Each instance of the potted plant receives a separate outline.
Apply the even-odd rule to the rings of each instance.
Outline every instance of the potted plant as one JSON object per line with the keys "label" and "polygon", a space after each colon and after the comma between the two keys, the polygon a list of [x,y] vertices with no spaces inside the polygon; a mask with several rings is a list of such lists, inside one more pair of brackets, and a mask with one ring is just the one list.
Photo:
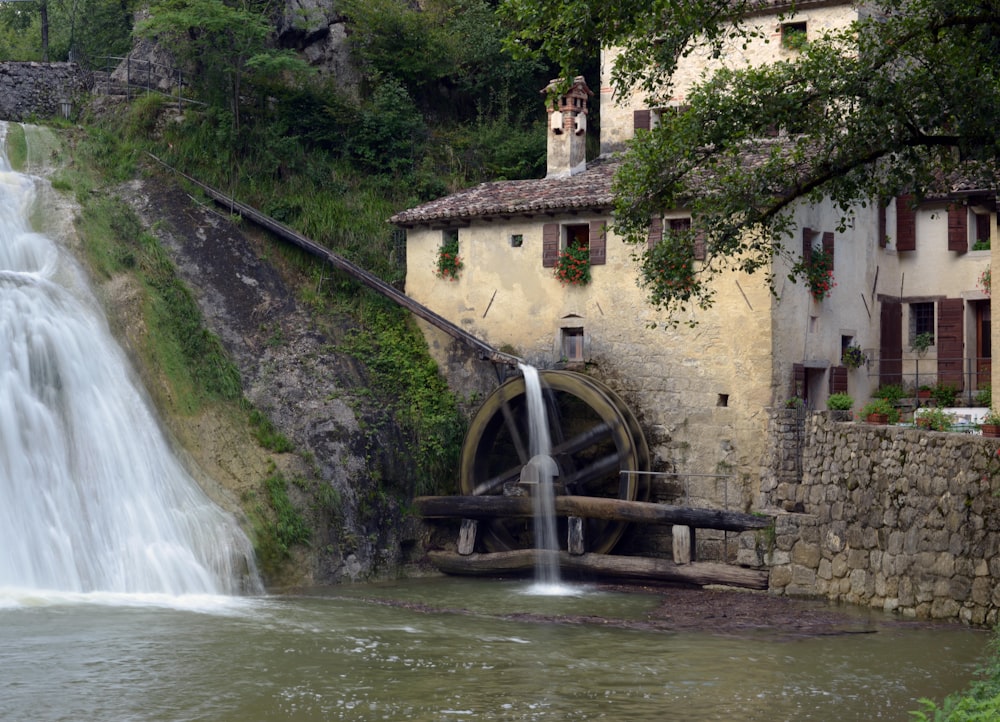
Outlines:
{"label": "potted plant", "polygon": [[917,395],[919,399],[925,400],[930,398],[932,389],[930,385],[923,384],[918,387]]}
{"label": "potted plant", "polygon": [[846,366],[853,369],[859,368],[867,362],[867,356],[859,346],[853,344],[848,346],[843,350],[842,357],[842,363]]}
{"label": "potted plant", "polygon": [[992,437],[1000,437],[1000,413],[991,409],[980,421],[980,427],[983,436]]}
{"label": "potted plant", "polygon": [[457,236],[444,242],[439,248],[435,275],[442,279],[457,281],[461,271],[464,267],[464,263],[459,255],[459,245]]}
{"label": "potted plant", "polygon": [[914,337],[911,343],[911,350],[917,353],[919,357],[923,357],[929,347],[934,344],[934,337],[932,333],[928,332],[922,332]]}
{"label": "potted plant", "polygon": [[591,279],[591,271],[589,255],[589,248],[582,248],[575,246],[570,246],[560,252],[554,270],[555,277],[564,285],[576,285],[580,286],[587,285]]}
{"label": "potted plant", "polygon": [[955,422],[956,418],[953,414],[949,414],[942,409],[936,408],[923,410],[916,416],[915,423],[920,428],[937,431],[949,431]]}
{"label": "potted plant", "polygon": [[891,402],[883,398],[873,398],[862,407],[860,411],[860,417],[869,423],[878,424],[897,423],[899,419],[899,412]]}
{"label": "potted plant", "polygon": [[954,405],[958,390],[956,386],[950,384],[938,383],[931,390],[931,397],[934,401],[937,407],[948,407]]}

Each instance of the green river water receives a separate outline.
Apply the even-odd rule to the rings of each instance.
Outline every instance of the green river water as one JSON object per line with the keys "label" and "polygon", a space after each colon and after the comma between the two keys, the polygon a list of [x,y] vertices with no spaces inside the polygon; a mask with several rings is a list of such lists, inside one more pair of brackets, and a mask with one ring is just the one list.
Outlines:
{"label": "green river water", "polygon": [[526,595],[526,583],[437,578],[378,585],[356,585],[311,595],[241,598],[209,596],[69,595],[22,597],[0,609],[0,717],[4,720],[152,721],[377,720],[906,720],[920,697],[939,698],[968,684],[987,645],[988,633],[952,624],[907,626],[881,614],[856,609],[849,613],[872,633],[794,639],[763,632],[735,635],[619,629],[600,624],[523,621],[518,614],[642,619],[661,601],[658,595],[585,591],[561,598]]}

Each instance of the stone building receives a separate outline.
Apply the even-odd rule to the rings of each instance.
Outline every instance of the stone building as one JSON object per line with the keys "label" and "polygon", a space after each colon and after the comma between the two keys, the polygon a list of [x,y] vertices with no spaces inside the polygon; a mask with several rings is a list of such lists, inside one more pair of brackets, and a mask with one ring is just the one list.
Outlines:
{"label": "stone building", "polygon": [[[497,348],[508,348],[540,368],[581,367],[613,387],[639,417],[653,453],[655,469],[679,477],[689,501],[749,510],[758,497],[760,470],[770,445],[766,410],[798,397],[820,409],[831,392],[845,391],[861,402],[881,383],[914,384],[912,337],[931,328],[936,345],[920,359],[925,373],[944,374],[953,355],[962,368],[989,369],[989,303],[975,284],[990,258],[975,241],[996,236],[995,194],[957,189],[914,208],[907,199],[858,206],[842,231],[841,212],[829,203],[801,204],[795,207],[796,251],[829,255],[837,287],[818,301],[804,285],[784,281],[797,254],[776,255],[771,270],[779,285],[772,294],[763,276],[731,272],[714,279],[715,305],[708,309],[692,309],[675,324],[665,324],[637,284],[636,250],[615,235],[611,183],[624,142],[654,123],[662,108],[650,108],[640,93],[618,98],[611,90],[610,67],[616,51],[603,52],[601,88],[596,94],[578,77],[563,97],[547,105],[548,167],[546,178],[486,183],[402,212],[389,219],[407,232],[407,294]],[[685,88],[715,62],[742,64],[783,59],[797,52],[781,41],[790,32],[809,34],[849,24],[862,10],[844,2],[799,2],[793,7],[777,2],[753,18],[762,36],[719,60],[693,55],[683,60],[676,77],[676,102],[683,105]],[[562,283],[554,273],[560,254],[573,245],[588,248],[590,280],[586,285]],[[596,95],[601,105],[601,155],[589,161],[584,157],[589,100]],[[689,223],[689,215],[681,207],[651,220],[650,243],[664,227]],[[456,277],[438,274],[441,249],[456,249],[463,265]],[[847,347],[860,347],[866,360],[858,368],[844,364],[843,353]],[[448,340],[429,327],[425,333],[446,363]],[[959,242],[958,217],[964,213],[966,240]],[[965,389],[986,381],[966,378]]]}

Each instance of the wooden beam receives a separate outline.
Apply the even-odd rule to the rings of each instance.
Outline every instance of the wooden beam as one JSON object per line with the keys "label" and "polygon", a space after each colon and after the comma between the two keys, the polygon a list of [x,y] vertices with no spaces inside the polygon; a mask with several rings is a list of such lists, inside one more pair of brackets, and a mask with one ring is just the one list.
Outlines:
{"label": "wooden beam", "polygon": [[[678,524],[696,528],[738,531],[770,528],[774,523],[773,517],[724,510],[689,508],[663,504],[584,496],[556,496],[555,501],[555,513],[559,516],[571,516],[629,522],[660,524]],[[459,495],[451,496],[417,497],[414,501],[417,512],[425,518],[472,518],[527,517],[534,516],[531,497],[481,496]]]}
{"label": "wooden beam", "polygon": [[[631,557],[588,553],[576,556],[560,551],[559,556],[560,568],[566,571],[613,578],[649,581],[679,582],[700,586],[718,584],[763,590],[768,588],[769,571],[708,562],[694,562],[681,566],[668,560],[643,557]],[[535,550],[528,549],[487,554],[476,554],[461,556],[454,552],[434,551],[429,553],[430,560],[440,570],[449,574],[471,576],[502,574],[530,574],[534,568]]]}

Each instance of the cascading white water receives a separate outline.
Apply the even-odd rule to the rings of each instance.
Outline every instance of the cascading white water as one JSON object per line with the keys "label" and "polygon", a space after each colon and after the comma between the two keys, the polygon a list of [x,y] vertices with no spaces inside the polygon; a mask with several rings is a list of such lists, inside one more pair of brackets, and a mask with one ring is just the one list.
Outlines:
{"label": "cascading white water", "polygon": [[546,409],[538,372],[535,367],[525,364],[518,364],[525,381],[525,396],[527,403],[529,427],[529,446],[531,474],[534,485],[532,490],[536,554],[535,581],[542,591],[560,592],[561,579],[557,554],[559,550],[555,518],[553,481],[558,472],[558,468],[552,456],[551,440]]}
{"label": "cascading white water", "polygon": [[0,122],[0,594],[15,596],[31,590],[175,595],[256,592],[261,590],[250,542],[232,518],[212,502],[176,459],[107,324],[73,259],[51,239],[30,229],[28,220],[41,180],[11,170],[5,152],[7,125]]}

